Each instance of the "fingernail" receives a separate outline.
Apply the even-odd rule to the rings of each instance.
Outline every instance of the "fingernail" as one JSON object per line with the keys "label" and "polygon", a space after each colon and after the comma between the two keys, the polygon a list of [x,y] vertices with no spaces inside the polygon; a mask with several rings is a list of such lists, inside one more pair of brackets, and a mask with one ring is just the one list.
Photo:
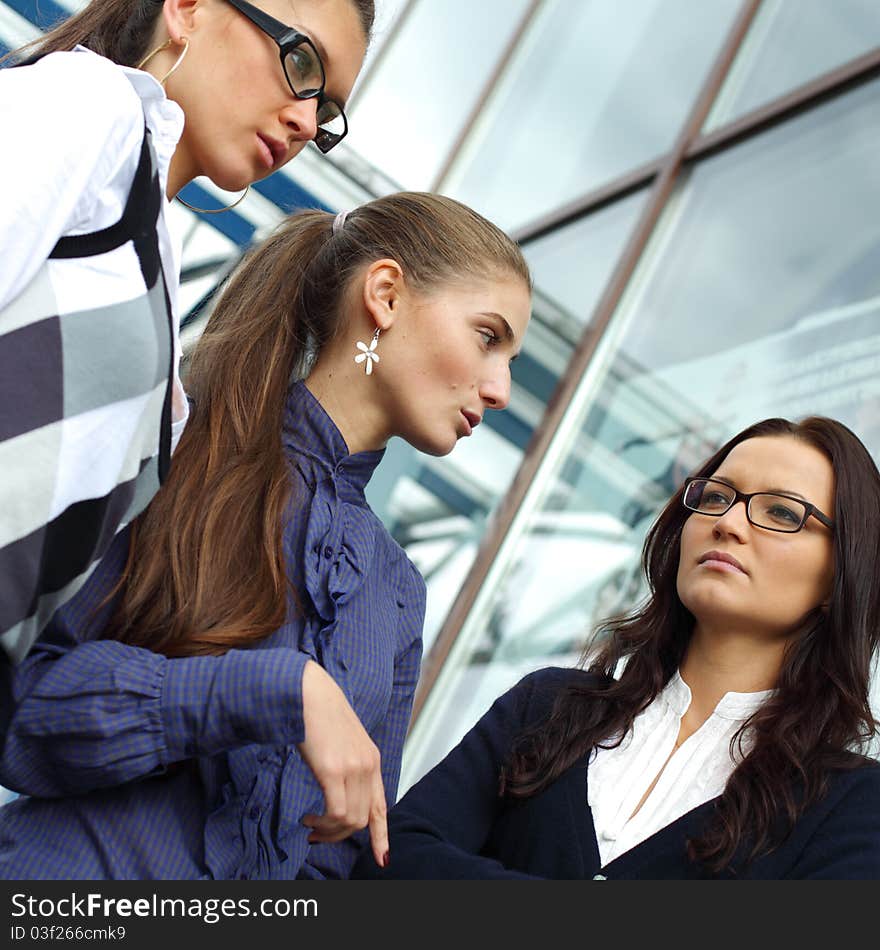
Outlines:
{"label": "fingernail", "polygon": [[382,864],[382,868],[387,868],[390,863],[390,852],[386,851],[383,857]]}

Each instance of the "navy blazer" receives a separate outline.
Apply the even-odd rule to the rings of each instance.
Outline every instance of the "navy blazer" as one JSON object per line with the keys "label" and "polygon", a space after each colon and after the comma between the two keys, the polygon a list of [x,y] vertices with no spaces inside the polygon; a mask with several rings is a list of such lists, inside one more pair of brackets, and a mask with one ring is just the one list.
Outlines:
{"label": "navy blazer", "polygon": [[[585,671],[550,668],[528,675],[497,701],[448,756],[409,790],[389,813],[390,863],[386,870],[378,869],[368,849],[361,853],[351,877],[378,879],[513,879],[518,878],[693,879],[709,876],[686,855],[686,839],[699,835],[712,815],[717,798],[697,807],[602,867],[587,792],[587,756],[583,757],[540,794],[522,801],[498,797],[498,776],[513,739],[523,728],[546,717],[560,687],[579,678],[596,679]],[[866,758],[862,767],[833,773],[828,793],[803,814],[786,840],[771,853],[755,859],[741,874],[726,872],[719,876],[764,879],[880,879],[880,764]]]}

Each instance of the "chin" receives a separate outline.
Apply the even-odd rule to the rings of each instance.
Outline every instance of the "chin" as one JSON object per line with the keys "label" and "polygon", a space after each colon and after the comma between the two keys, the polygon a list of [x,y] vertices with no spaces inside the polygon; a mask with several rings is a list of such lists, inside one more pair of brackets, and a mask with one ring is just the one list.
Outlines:
{"label": "chin", "polygon": [[725,592],[716,587],[707,589],[708,585],[696,585],[679,591],[679,598],[687,610],[698,620],[717,614],[737,614],[742,606],[741,598],[732,598],[725,596]]}
{"label": "chin", "polygon": [[256,175],[252,173],[247,175],[229,175],[225,176],[219,175],[210,175],[208,176],[215,186],[223,190],[232,193],[243,192],[246,188],[255,182],[261,180],[266,175]]}
{"label": "chin", "polygon": [[429,439],[419,440],[408,440],[412,446],[422,453],[435,457],[443,457],[451,453],[458,441],[457,437],[450,440]]}
{"label": "chin", "polygon": [[742,600],[719,597],[703,591],[692,592],[685,598],[680,598],[683,604],[694,618],[697,625],[708,628],[735,628],[743,624],[750,625],[757,622],[758,618],[754,606],[743,602]]}
{"label": "chin", "polygon": [[236,167],[218,167],[208,168],[202,173],[207,177],[219,188],[233,193],[242,191],[252,183],[265,177],[272,172],[268,169],[264,173],[249,165]]}

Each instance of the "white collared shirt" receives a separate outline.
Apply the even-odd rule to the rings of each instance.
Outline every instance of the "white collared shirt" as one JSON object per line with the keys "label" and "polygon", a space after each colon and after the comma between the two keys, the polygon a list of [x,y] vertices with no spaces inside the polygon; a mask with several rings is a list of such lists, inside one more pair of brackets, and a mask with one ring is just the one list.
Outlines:
{"label": "white collared shirt", "polygon": [[[744,737],[743,748],[730,753],[730,740],[745,721],[773,692],[726,693],[708,719],[674,752],[682,718],[691,703],[691,691],[677,672],[662,692],[634,721],[632,733],[616,748],[596,750],[591,758],[588,771],[588,803],[591,808],[603,867],[689,811],[721,794],[729,777],[750,746],[748,736]],[[662,773],[647,799],[635,815],[636,808],[662,768]]]}
{"label": "white collared shirt", "polygon": [[[0,69],[0,117],[7,137],[0,152],[0,177],[4,191],[0,215],[0,311],[28,285],[60,237],[93,232],[115,224],[121,216],[140,155],[145,120],[151,131],[163,196],[166,189],[169,165],[183,130],[184,118],[181,108],[166,97],[163,87],[147,72],[118,65],[80,46],[75,51],[51,53],[29,67]],[[180,355],[178,293],[181,253],[180,239],[173,239],[167,227],[167,199],[157,222],[159,247],[175,320],[174,347],[175,359],[172,446],[177,444],[188,414],[188,405],[179,376]],[[87,257],[78,262],[75,278],[100,307],[104,288],[114,301],[120,299],[119,280],[122,275],[108,274]]]}

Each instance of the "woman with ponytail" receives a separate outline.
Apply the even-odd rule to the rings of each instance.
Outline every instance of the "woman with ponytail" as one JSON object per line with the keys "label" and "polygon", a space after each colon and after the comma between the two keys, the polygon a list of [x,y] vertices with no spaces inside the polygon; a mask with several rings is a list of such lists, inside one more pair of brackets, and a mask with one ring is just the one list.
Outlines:
{"label": "woman with ponytail", "polygon": [[121,527],[142,511],[168,475],[171,456],[187,419],[188,404],[179,379],[178,290],[181,249],[167,227],[167,205],[189,181],[202,174],[222,188],[238,192],[283,166],[312,140],[326,152],[346,133],[344,105],[363,60],[373,20],[373,0],[227,0],[95,0],[12,59],[14,66],[0,69],[0,109],[6,133],[0,159],[4,191],[0,244],[0,666],[21,661],[55,609],[76,592]]}
{"label": "woman with ponytail", "polygon": [[386,807],[395,800],[402,748],[419,670],[425,590],[422,578],[367,505],[363,490],[393,435],[432,455],[445,455],[493,409],[504,409],[510,394],[510,363],[522,344],[530,313],[530,278],[519,248],[492,224],[452,199],[402,192],[335,216],[316,211],[296,214],[246,257],[227,283],[194,352],[186,383],[194,404],[167,484],[129,530],[122,532],[79,593],[56,614],[32,652],[14,672],[15,707],[0,767],[0,782],[25,796],[0,809],[0,876],[8,878],[277,878],[346,876],[367,828],[374,861],[388,863]]}
{"label": "woman with ponytail", "polygon": [[860,753],[870,750],[877,726],[869,698],[872,664],[880,639],[880,473],[856,434],[837,421],[813,416],[796,423],[776,418],[757,423],[735,436],[693,474],[665,507],[645,540],[644,561],[650,592],[647,602],[629,615],[606,623],[580,669],[546,669],[529,675],[498,701],[450,754],[407,793],[388,817],[394,864],[383,872],[367,853],[356,864],[353,876],[388,878],[879,878],[880,874],[880,764]]}

